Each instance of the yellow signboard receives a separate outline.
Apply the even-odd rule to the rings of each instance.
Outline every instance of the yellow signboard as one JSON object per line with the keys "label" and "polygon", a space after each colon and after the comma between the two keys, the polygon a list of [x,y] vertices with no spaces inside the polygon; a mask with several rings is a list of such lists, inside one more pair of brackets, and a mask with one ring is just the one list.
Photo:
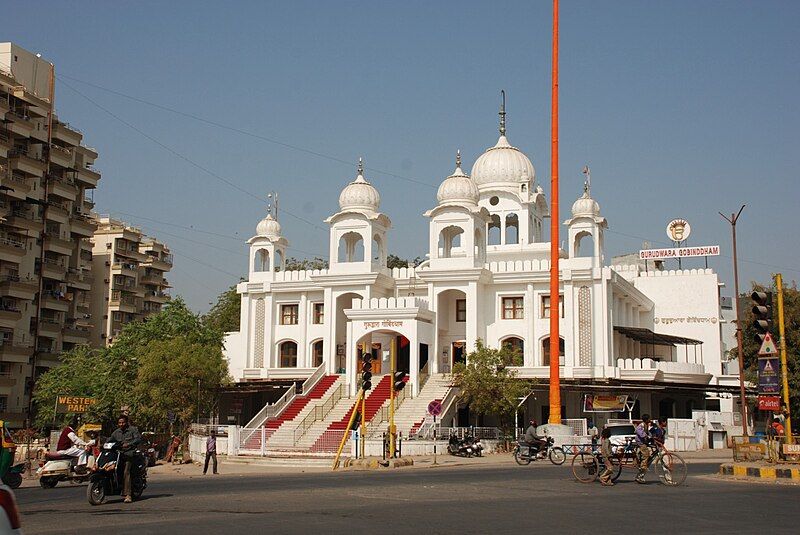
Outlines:
{"label": "yellow signboard", "polygon": [[65,413],[83,413],[87,411],[89,407],[96,403],[96,398],[77,396],[64,396],[58,395],[56,402],[56,413],[62,414]]}

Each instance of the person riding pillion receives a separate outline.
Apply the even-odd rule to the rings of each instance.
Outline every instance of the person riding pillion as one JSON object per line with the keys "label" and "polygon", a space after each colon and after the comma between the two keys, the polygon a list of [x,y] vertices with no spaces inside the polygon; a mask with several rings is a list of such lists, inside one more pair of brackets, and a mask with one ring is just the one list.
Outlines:
{"label": "person riding pillion", "polygon": [[645,483],[645,477],[648,467],[648,463],[651,452],[650,445],[652,441],[650,433],[651,417],[647,414],[643,414],[641,422],[635,427],[635,441],[638,447],[638,451],[640,460],[640,464],[639,471],[635,479],[637,483]]}
{"label": "person riding pillion", "polygon": [[59,454],[77,458],[77,466],[85,465],[87,461],[87,457],[85,454],[88,443],[78,437],[73,427],[77,424],[76,419],[73,418],[72,422],[64,427],[60,435],[58,440],[56,449]]}
{"label": "person riding pillion", "polygon": [[136,450],[143,440],[141,435],[136,427],[129,425],[129,419],[127,415],[123,414],[118,419],[118,428],[111,435],[106,442],[109,443],[120,443],[122,454],[124,480],[123,487],[124,503],[132,503],[131,482],[131,469]]}
{"label": "person riding pillion", "polygon": [[531,453],[538,453],[546,444],[546,437],[537,434],[537,422],[533,419],[529,421],[529,425],[524,434],[524,442],[532,449]]}

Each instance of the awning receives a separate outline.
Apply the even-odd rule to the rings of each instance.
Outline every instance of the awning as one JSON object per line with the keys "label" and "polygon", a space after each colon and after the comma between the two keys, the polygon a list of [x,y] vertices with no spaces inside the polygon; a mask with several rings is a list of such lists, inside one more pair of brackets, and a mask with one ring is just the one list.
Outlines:
{"label": "awning", "polygon": [[643,328],[614,326],[614,331],[619,333],[635,341],[651,345],[674,346],[679,344],[682,345],[701,345],[703,342],[699,340],[678,336],[656,333],[649,329]]}

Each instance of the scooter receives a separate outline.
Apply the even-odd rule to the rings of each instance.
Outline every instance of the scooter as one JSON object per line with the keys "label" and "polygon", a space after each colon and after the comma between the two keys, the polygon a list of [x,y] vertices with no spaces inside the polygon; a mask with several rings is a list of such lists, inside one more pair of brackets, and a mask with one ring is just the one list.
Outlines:
{"label": "scooter", "polygon": [[[87,490],[87,499],[91,505],[99,505],[104,503],[109,495],[121,495],[124,489],[124,470],[122,458],[121,443],[107,442],[104,446],[90,475]],[[147,486],[147,460],[141,452],[135,451],[132,457],[124,461],[131,463],[131,495],[134,500],[138,499],[142,494]]]}
{"label": "scooter", "polygon": [[20,462],[10,467],[6,473],[2,477],[2,482],[13,489],[19,488],[23,480],[22,474],[26,471],[26,462]]}
{"label": "scooter", "polygon": [[479,439],[476,438],[471,435],[466,435],[464,441],[467,446],[471,449],[473,454],[480,457],[484,448],[481,443]]}
{"label": "scooter", "polygon": [[86,459],[85,463],[78,466],[79,457],[60,454],[56,452],[49,452],[45,454],[45,462],[40,464],[40,468],[37,471],[41,487],[47,489],[53,488],[61,481],[70,481],[74,483],[81,483],[87,481],[90,475],[90,469],[94,464],[95,458],[94,449],[95,441],[93,440],[87,443],[85,453],[80,456]]}
{"label": "scooter", "polygon": [[465,439],[462,440],[458,439],[454,434],[450,436],[448,444],[448,453],[454,456],[458,456],[471,457],[475,452],[474,446]]}

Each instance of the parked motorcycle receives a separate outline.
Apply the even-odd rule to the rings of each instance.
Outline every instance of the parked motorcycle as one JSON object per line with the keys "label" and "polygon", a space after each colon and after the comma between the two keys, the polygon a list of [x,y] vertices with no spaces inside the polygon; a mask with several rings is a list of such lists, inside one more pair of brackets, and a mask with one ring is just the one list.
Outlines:
{"label": "parked motorcycle", "polygon": [[476,438],[469,434],[467,434],[464,439],[466,446],[471,449],[472,453],[473,454],[480,457],[484,448],[481,443],[479,439]]}
{"label": "parked motorcycle", "polygon": [[455,456],[471,457],[475,452],[473,445],[465,439],[459,439],[455,434],[451,434],[448,444],[448,453]]}
{"label": "parked motorcycle", "polygon": [[48,489],[53,488],[61,481],[70,481],[76,483],[81,483],[87,481],[90,474],[90,470],[94,463],[95,457],[94,446],[96,441],[92,440],[86,445],[86,452],[81,456],[85,458],[85,463],[78,465],[79,458],[73,456],[60,454],[56,452],[49,452],[45,454],[45,461],[37,471],[41,487]]}
{"label": "parked motorcycle", "polygon": [[560,465],[564,463],[566,459],[565,453],[561,447],[553,447],[554,440],[552,437],[548,437],[544,446],[537,452],[532,451],[533,448],[527,444],[524,440],[519,440],[513,452],[514,459],[520,465],[528,465],[532,461],[539,459],[549,458],[554,465]]}
{"label": "parked motorcycle", "polygon": [[[121,495],[124,488],[124,470],[122,456],[121,443],[107,442],[104,446],[90,475],[87,490],[87,499],[91,505],[98,505],[103,504],[108,496]],[[147,459],[141,452],[135,451],[133,456],[125,461],[132,463],[131,470],[131,493],[134,500],[140,498],[147,485]]]}

